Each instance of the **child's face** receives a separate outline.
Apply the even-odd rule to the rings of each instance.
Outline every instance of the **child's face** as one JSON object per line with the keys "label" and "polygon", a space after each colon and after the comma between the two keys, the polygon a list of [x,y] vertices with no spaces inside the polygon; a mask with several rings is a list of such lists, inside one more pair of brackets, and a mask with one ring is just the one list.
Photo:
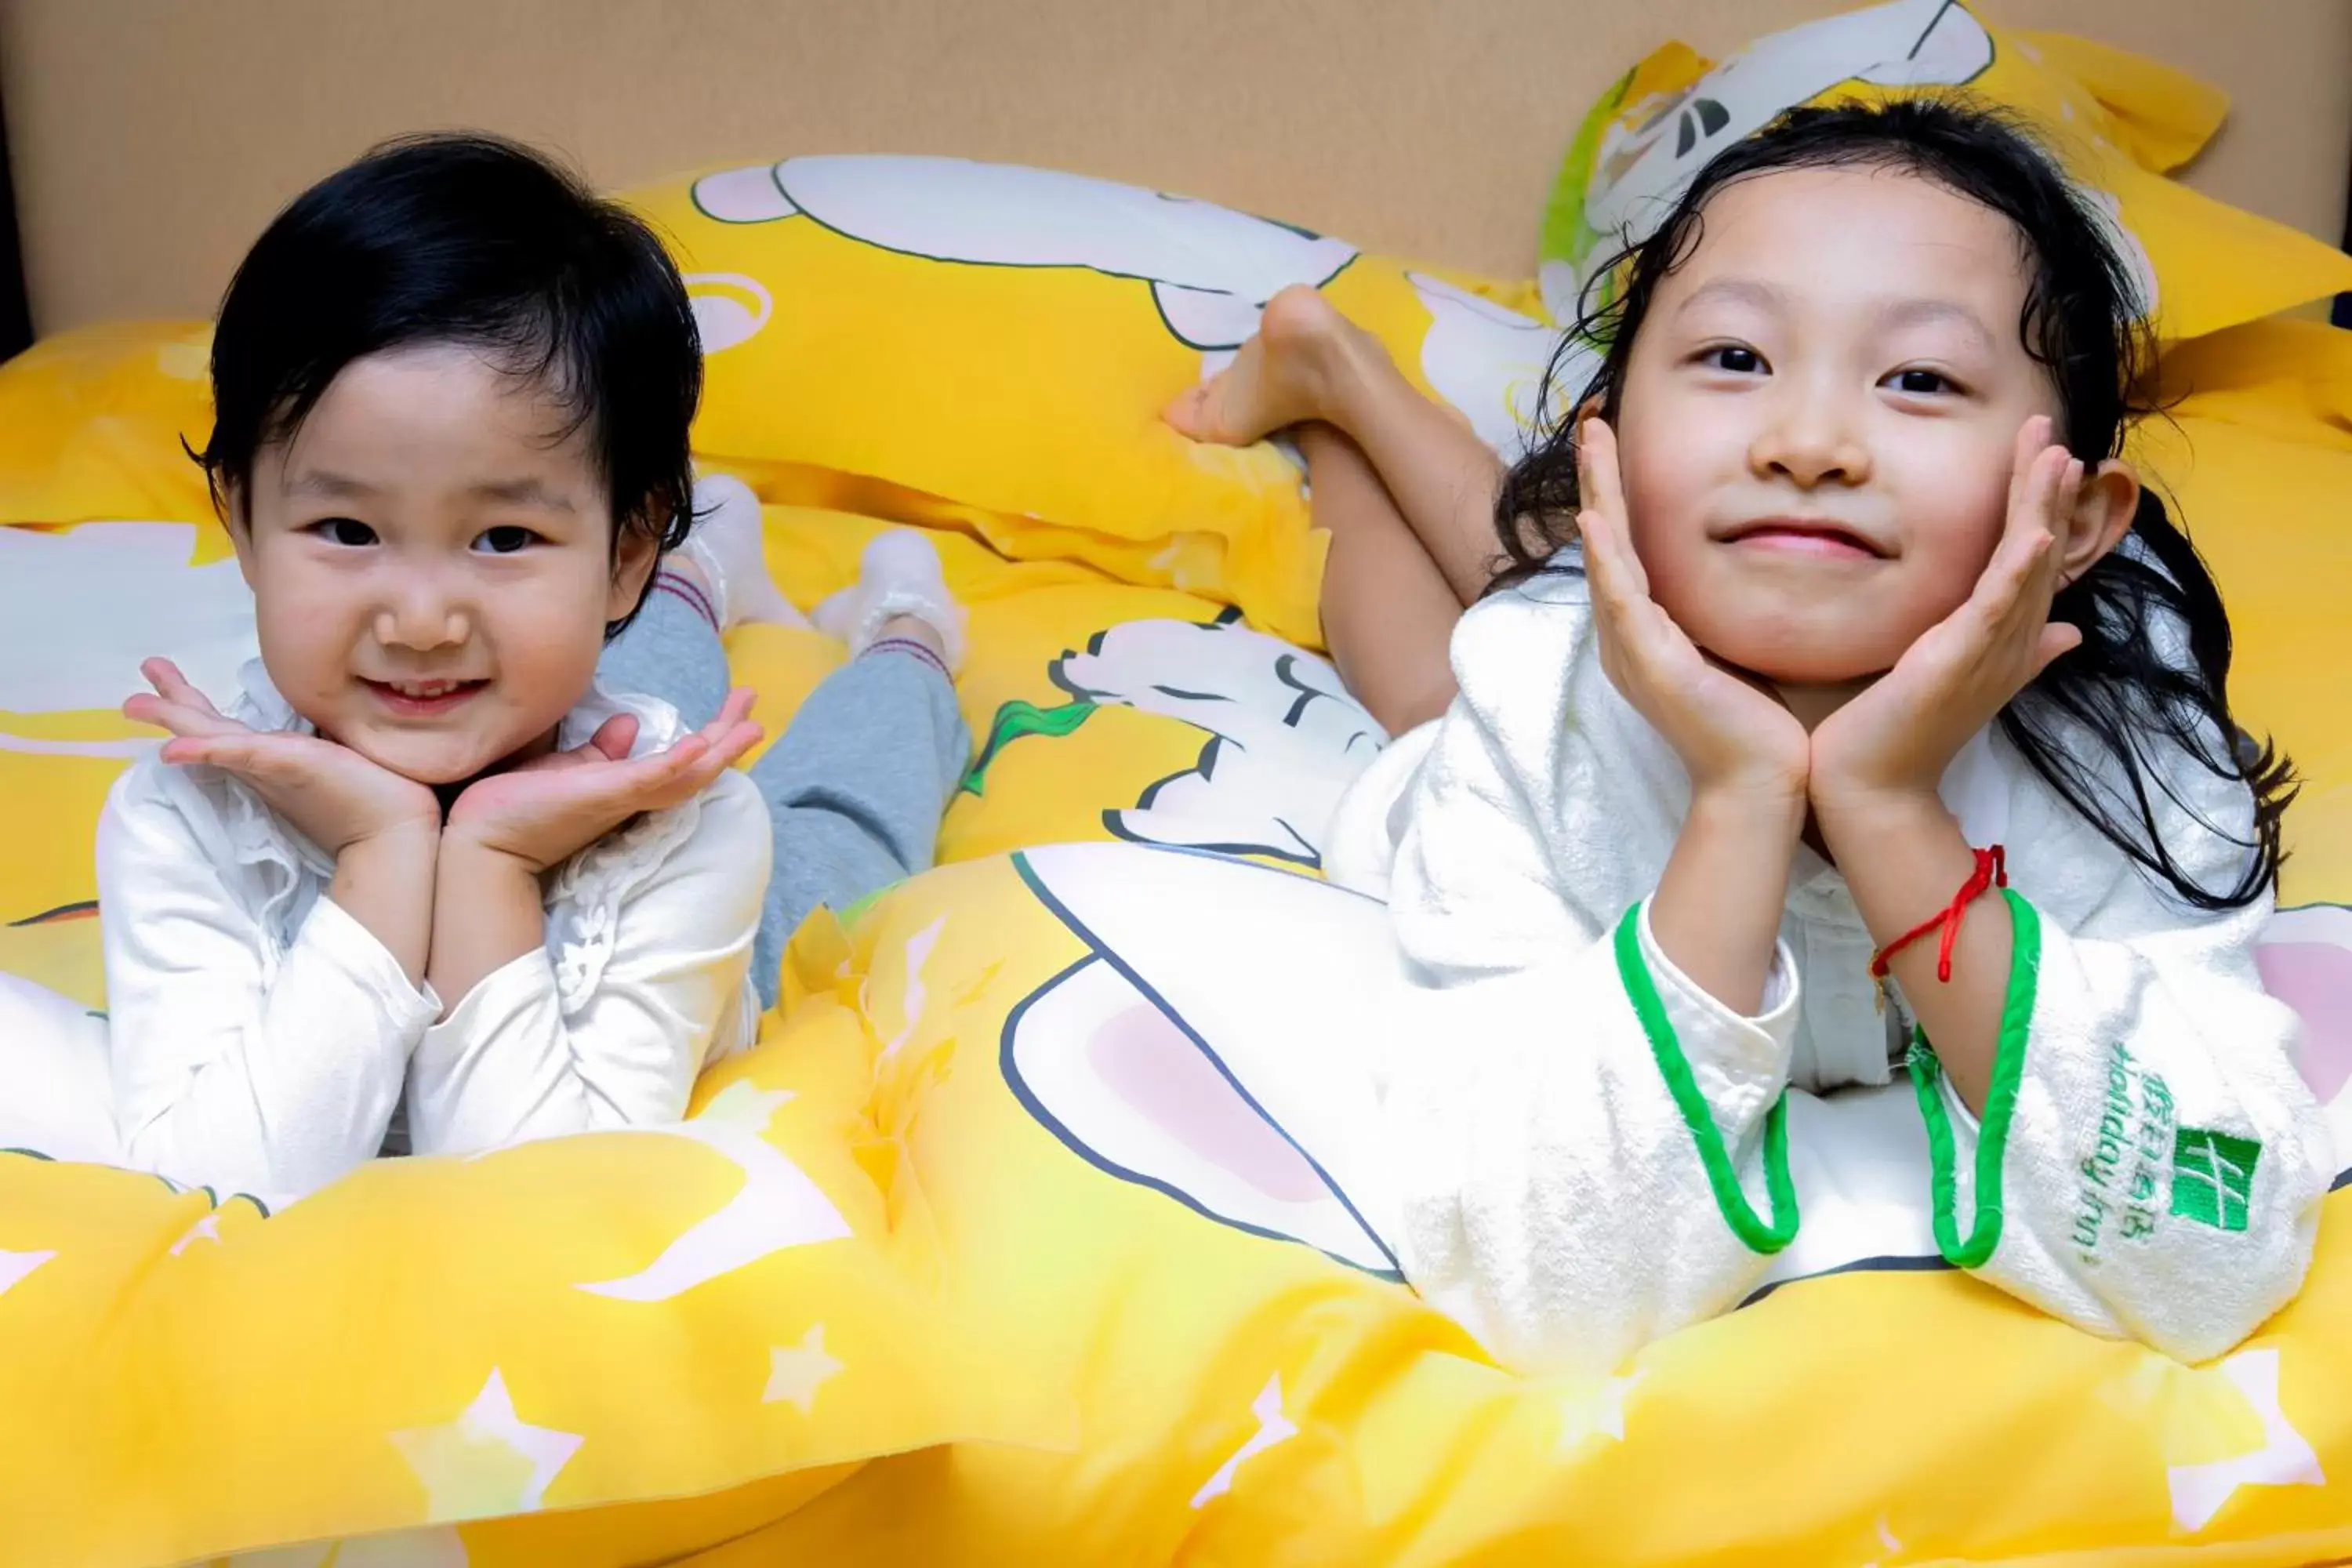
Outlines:
{"label": "child's face", "polygon": [[289,443],[260,451],[233,536],[256,599],[260,651],[270,678],[296,711],[327,735],[401,775],[430,784],[457,783],[549,745],[556,724],[589,689],[607,621],[626,614],[653,563],[653,547],[632,532],[614,561],[609,501],[584,440],[542,388],[508,375],[469,348],[429,344],[356,360],[337,377]]}
{"label": "child's face", "polygon": [[1630,529],[1656,600],[1701,647],[1784,686],[1834,686],[1881,673],[1969,595],[2000,535],[2019,428],[2031,415],[2058,412],[2050,384],[2020,340],[2028,280],[2019,238],[2002,216],[1918,177],[1866,170],[1789,170],[1732,183],[1706,207],[1700,240],[1682,267],[1660,281],[1627,364],[1618,431]]}

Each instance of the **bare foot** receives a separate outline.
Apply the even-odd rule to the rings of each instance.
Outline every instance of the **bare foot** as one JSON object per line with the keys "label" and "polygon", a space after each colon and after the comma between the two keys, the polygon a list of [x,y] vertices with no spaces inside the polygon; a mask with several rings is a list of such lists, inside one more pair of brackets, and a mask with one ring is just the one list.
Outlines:
{"label": "bare foot", "polygon": [[1241,346],[1232,363],[1207,381],[1181,394],[1162,414],[1168,425],[1195,440],[1223,445],[1244,445],[1293,425],[1329,416],[1334,379],[1345,374],[1350,353],[1379,345],[1347,320],[1314,288],[1297,284],[1276,294],[1263,310],[1258,332]]}

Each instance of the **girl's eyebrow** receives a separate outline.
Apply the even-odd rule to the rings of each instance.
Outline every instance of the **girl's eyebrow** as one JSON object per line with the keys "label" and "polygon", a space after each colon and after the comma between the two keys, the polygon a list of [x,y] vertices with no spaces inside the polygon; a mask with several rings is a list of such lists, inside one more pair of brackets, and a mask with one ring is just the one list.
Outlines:
{"label": "girl's eyebrow", "polygon": [[572,512],[577,510],[570,497],[554,490],[538,478],[527,476],[512,479],[486,481],[471,486],[467,493],[472,498],[508,504],[531,506],[552,511]]}
{"label": "girl's eyebrow", "polygon": [[[1984,352],[1991,352],[1997,340],[1979,316],[1964,303],[1934,295],[1893,298],[1879,304],[1874,311],[1878,323],[1885,329],[1927,324],[1950,324],[1969,334]],[[1677,315],[1717,301],[1748,306],[1769,313],[1785,312],[1788,298],[1784,289],[1760,279],[1718,276],[1694,289],[1675,309]]]}
{"label": "girl's eyebrow", "polygon": [[284,489],[287,495],[310,495],[331,499],[362,498],[378,494],[376,488],[358,479],[320,469],[309,469],[286,480]]}
{"label": "girl's eyebrow", "polygon": [[1786,308],[1786,291],[1775,285],[1757,279],[1734,277],[1717,277],[1695,289],[1676,306],[1676,314],[1685,313],[1703,304],[1721,301],[1747,305],[1763,311],[1778,313]]}
{"label": "girl's eyebrow", "polygon": [[[526,476],[509,479],[483,481],[468,487],[466,494],[472,499],[569,513],[578,510],[572,500],[535,477]],[[380,494],[378,488],[359,479],[320,469],[310,469],[289,479],[285,486],[288,495],[308,495],[333,499],[362,499]]]}
{"label": "girl's eyebrow", "polygon": [[1881,307],[1879,313],[1882,325],[1894,328],[1919,325],[1948,324],[1958,328],[1977,341],[1977,346],[1988,353],[1993,350],[1995,339],[1976,311],[1955,300],[1935,297],[1912,297],[1890,300]]}

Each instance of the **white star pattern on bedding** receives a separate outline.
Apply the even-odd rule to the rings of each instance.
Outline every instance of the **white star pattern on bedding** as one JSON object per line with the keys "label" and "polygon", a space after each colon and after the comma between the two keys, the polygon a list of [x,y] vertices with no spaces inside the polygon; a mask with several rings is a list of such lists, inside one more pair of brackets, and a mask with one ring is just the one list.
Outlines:
{"label": "white star pattern on bedding", "polygon": [[581,1436],[528,1423],[518,1414],[500,1371],[494,1368],[476,1398],[450,1424],[395,1432],[390,1436],[427,1491],[427,1517],[436,1522],[534,1511],[543,1505],[547,1489],[582,1445]]}
{"label": "white star pattern on bedding", "polygon": [[16,1252],[0,1249],[0,1296],[5,1294],[41,1266],[57,1256],[54,1250]]}
{"label": "white star pattern on bedding", "polygon": [[1255,1431],[1220,1466],[1191,1500],[1191,1507],[1196,1510],[1230,1490],[1235,1473],[1240,1466],[1257,1454],[1296,1436],[1299,1428],[1284,1414],[1281,1379],[1278,1373],[1273,1375],[1253,1401],[1250,1408],[1258,1424]]}
{"label": "white star pattern on bedding", "polygon": [[804,1415],[812,1413],[820,1387],[844,1370],[844,1363],[824,1351],[824,1324],[812,1324],[796,1346],[772,1347],[770,1376],[761,1401],[766,1404],[790,1402]]}
{"label": "white star pattern on bedding", "polygon": [[2187,1378],[2221,1380],[2234,1389],[2260,1423],[2263,1442],[2261,1447],[2223,1459],[2168,1467],[2167,1475],[2175,1522],[2185,1531],[2199,1531],[2210,1522],[2241,1485],[2325,1485],[2325,1476],[2313,1448],[2284,1414],[2280,1404],[2280,1353],[2275,1348],[2243,1351],[2208,1369],[2183,1373]]}
{"label": "white star pattern on bedding", "polygon": [[1560,1430],[1557,1447],[1564,1454],[1600,1436],[1622,1443],[1626,1439],[1626,1399],[1647,1373],[1639,1369],[1627,1373],[1613,1375],[1571,1393],[1562,1400]]}

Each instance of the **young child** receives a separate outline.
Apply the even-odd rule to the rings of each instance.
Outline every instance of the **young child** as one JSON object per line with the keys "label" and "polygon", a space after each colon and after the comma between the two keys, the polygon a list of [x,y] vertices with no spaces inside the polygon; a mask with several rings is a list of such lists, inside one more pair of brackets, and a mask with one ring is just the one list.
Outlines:
{"label": "young child", "polygon": [[1233,367],[1171,408],[1171,422],[1203,439],[1238,441],[1298,425],[1318,520],[1333,533],[1324,616],[1334,654],[1378,718],[1405,734],[1350,791],[1325,856],[1332,878],[1388,899],[1402,951],[1465,1026],[1442,1049],[1407,1050],[1384,1086],[1405,1213],[1405,1273],[1507,1361],[1538,1368],[1612,1366],[1645,1341],[1735,1305],[1797,1227],[1782,1091],[1883,1083],[1906,1064],[1927,1129],[1934,1233],[1948,1260],[2073,1323],[2197,1360],[2238,1342],[2299,1289],[2334,1163],[2327,1131],[2292,1061],[2297,1021],[2262,989],[2252,949],[2272,910],[2287,768],[2233,725],[2224,695],[2230,627],[2203,563],[2120,458],[2145,358],[2126,275],[2096,220],[2028,140],[1976,110],[1921,102],[1797,110],[1701,171],[1586,326],[1606,351],[1575,412],[1509,473],[1310,292],[1279,296]]}
{"label": "young child", "polygon": [[[226,295],[213,350],[216,421],[203,462],[255,599],[261,658],[226,711],[159,659],[124,711],[174,736],[121,778],[101,817],[98,853],[109,1012],[89,1039],[51,1040],[0,1110],[0,1142],[107,1159],[276,1202],[309,1192],[391,1146],[457,1153],[551,1134],[677,1119],[705,1061],[750,1043],[792,927],[818,901],[839,906],[929,864],[940,816],[970,749],[950,686],[962,617],[919,535],[883,535],[866,552],[862,584],[819,611],[853,652],[748,773],[729,768],[758,738],[747,691],[729,691],[719,630],[734,619],[798,619],[763,574],[757,500],[735,481],[691,482],[688,442],[702,371],[684,284],[648,228],[520,147],[460,135],[391,144],[299,197],[257,242]],[[102,1055],[105,1106],[53,1141],[58,1108]]]}

